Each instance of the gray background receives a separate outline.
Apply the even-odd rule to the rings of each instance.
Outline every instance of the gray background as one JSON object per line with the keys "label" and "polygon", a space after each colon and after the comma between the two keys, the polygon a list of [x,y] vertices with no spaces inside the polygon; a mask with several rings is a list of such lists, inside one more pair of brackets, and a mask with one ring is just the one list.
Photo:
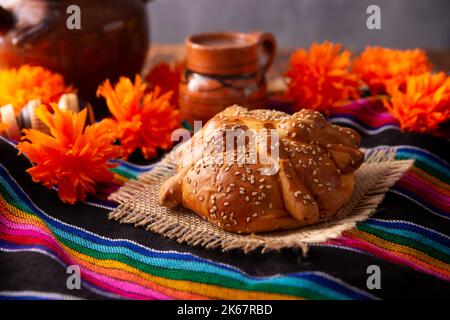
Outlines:
{"label": "gray background", "polygon": [[[311,42],[327,40],[343,43],[347,47],[358,50],[369,44],[400,48],[421,47],[427,49],[450,49],[450,0],[155,0],[147,4],[151,26],[151,38],[154,43],[181,43],[186,35],[200,32],[224,30],[243,31],[261,30],[274,32],[281,47],[289,47],[308,46]],[[381,9],[381,30],[367,30],[366,25],[366,8],[371,4],[378,4]]]}

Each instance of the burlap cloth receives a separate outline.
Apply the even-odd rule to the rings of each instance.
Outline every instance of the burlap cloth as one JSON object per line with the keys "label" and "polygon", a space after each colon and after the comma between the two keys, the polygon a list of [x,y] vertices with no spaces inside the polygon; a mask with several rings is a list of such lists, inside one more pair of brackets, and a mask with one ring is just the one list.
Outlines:
{"label": "burlap cloth", "polygon": [[158,202],[159,189],[162,182],[175,173],[176,160],[171,152],[150,171],[141,175],[138,179],[127,182],[120,190],[110,196],[110,199],[118,202],[119,206],[109,214],[109,218],[124,223],[133,224],[172,239],[195,246],[202,246],[206,248],[220,248],[224,251],[238,248],[248,252],[260,248],[262,252],[284,248],[301,248],[304,254],[307,250],[309,244],[322,242],[338,237],[343,231],[353,228],[357,222],[365,220],[374,212],[388,190],[414,162],[410,160],[395,161],[396,147],[381,147],[373,149],[365,149],[366,159],[355,175],[355,186],[352,196],[333,220],[294,230],[268,233],[247,235],[230,233],[215,226],[189,210],[181,207],[170,209],[160,206]]}

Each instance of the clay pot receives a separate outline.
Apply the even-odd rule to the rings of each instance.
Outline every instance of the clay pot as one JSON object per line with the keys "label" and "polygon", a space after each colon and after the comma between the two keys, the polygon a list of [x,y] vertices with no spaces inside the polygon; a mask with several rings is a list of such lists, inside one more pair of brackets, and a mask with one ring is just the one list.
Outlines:
{"label": "clay pot", "polygon": [[221,32],[219,33],[207,33],[190,36],[185,40],[186,52],[186,67],[180,84],[179,103],[182,114],[186,120],[191,123],[195,120],[206,121],[230,105],[237,104],[251,109],[256,108],[262,108],[266,107],[267,95],[265,74],[272,62],[276,51],[276,42],[272,34],[260,32],[248,33]]}
{"label": "clay pot", "polygon": [[[68,83],[73,83],[78,89],[79,94],[88,100],[94,100],[97,86],[108,78],[112,81],[116,81],[120,76],[128,76],[133,77],[140,72],[148,50],[149,42],[149,29],[144,0],[110,0],[106,1],[80,0],[76,1],[66,0],[0,0],[0,68],[6,68],[17,67],[24,64],[38,65],[63,74]],[[69,29],[67,25],[68,14],[67,10],[74,3],[80,8],[81,18],[81,29]]]}

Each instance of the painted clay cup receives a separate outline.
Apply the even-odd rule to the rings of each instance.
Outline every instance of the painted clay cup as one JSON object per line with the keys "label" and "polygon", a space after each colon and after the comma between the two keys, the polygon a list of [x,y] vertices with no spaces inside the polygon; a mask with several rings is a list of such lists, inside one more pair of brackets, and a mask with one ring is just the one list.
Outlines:
{"label": "painted clay cup", "polygon": [[252,109],[266,107],[267,97],[265,74],[272,63],[276,50],[276,42],[273,34],[261,32],[246,33],[226,32],[206,33],[190,36],[185,40],[186,52],[186,67],[180,83],[179,105],[184,118],[192,124],[194,120],[200,120],[204,123],[216,114],[229,106],[236,104]]}

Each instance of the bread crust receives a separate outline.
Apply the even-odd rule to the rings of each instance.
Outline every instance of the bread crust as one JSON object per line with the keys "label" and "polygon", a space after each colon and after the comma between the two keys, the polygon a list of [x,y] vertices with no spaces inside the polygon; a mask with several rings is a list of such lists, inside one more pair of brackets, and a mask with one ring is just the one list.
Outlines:
{"label": "bread crust", "polygon": [[[353,190],[354,174],[363,161],[364,155],[358,148],[360,137],[354,130],[330,124],[321,114],[315,111],[304,109],[291,116],[278,111],[262,110],[250,110],[237,106],[228,108],[213,118],[185,144],[177,151],[179,160],[176,174],[163,183],[160,190],[160,204],[170,207],[181,205],[191,210],[218,226],[232,232],[243,233],[265,232],[296,228],[332,218],[349,198]],[[261,132],[262,129],[274,129],[279,138],[279,149],[276,174],[270,175],[264,174],[273,163],[262,162],[259,157],[255,163],[242,163],[242,154],[249,156],[254,152],[264,151],[269,155],[273,155],[273,149],[267,144],[252,145],[246,140],[244,149],[239,149],[235,146],[224,150],[217,147],[217,141],[226,141],[225,136],[226,132],[241,130],[245,132]],[[268,130],[266,138],[269,142],[271,138]]]}

